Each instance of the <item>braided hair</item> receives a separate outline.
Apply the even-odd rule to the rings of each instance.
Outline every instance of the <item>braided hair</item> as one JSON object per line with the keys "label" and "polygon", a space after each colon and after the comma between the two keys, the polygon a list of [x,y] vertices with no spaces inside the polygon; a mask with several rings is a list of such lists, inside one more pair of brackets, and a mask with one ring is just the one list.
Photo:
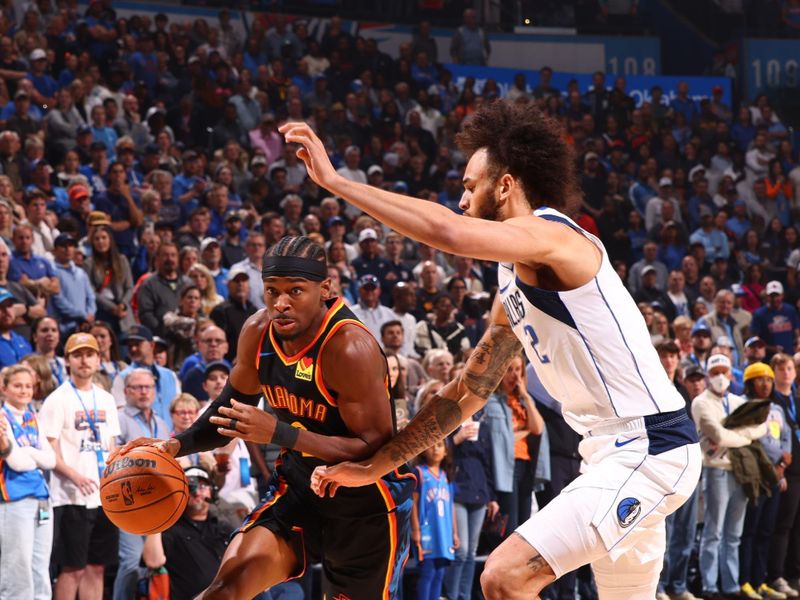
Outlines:
{"label": "braided hair", "polygon": [[322,262],[326,262],[326,254],[322,246],[305,236],[285,236],[267,250],[265,256],[277,256],[305,258]]}

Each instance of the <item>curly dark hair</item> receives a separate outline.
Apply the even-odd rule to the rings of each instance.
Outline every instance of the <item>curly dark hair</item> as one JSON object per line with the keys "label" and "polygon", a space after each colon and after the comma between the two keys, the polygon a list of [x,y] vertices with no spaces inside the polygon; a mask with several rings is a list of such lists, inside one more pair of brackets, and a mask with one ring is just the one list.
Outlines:
{"label": "curly dark hair", "polygon": [[557,121],[538,110],[532,103],[514,103],[504,100],[497,100],[484,105],[470,117],[456,138],[459,148],[469,157],[481,148],[487,151],[490,175],[495,181],[505,172],[518,179],[532,208],[545,205],[561,209],[569,207],[578,195],[574,156],[571,147],[565,142],[563,128]]}

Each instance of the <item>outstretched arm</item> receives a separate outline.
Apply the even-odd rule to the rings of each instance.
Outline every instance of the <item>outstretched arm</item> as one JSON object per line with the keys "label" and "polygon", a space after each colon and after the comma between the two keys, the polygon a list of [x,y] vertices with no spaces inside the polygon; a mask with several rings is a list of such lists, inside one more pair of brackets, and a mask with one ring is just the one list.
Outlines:
{"label": "outstretched arm", "polygon": [[[407,236],[448,253],[462,254],[467,247],[471,257],[484,260],[554,265],[575,260],[575,245],[589,243],[581,236],[575,235],[568,227],[533,216],[520,217],[502,222],[482,220],[478,226],[475,219],[457,214],[442,205],[390,192],[348,180],[337,173],[331,164],[324,146],[308,125],[296,122],[283,125],[280,129],[288,142],[294,142],[301,145],[298,155],[305,163],[309,174],[315,182],[376,218],[385,225]],[[468,191],[489,182],[465,181]],[[585,246],[581,246],[576,255],[585,250]]]}
{"label": "outstretched arm", "polygon": [[357,487],[371,483],[417,456],[436,442],[443,439],[454,430],[467,418],[481,408],[502,379],[512,358],[520,353],[521,345],[508,324],[498,298],[492,307],[492,322],[468,360],[462,375],[442,388],[417,414],[406,427],[387,443],[372,457],[360,463],[344,463],[331,467],[317,467],[312,476],[312,489],[322,497],[328,492],[333,496],[338,486]]}

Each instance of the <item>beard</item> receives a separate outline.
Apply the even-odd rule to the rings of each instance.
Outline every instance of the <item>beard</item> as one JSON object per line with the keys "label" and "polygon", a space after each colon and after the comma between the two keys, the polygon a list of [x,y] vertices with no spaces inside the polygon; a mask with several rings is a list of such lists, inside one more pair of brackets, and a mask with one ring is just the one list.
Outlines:
{"label": "beard", "polygon": [[499,201],[496,189],[492,194],[490,199],[487,199],[486,203],[479,208],[477,217],[480,219],[492,221],[497,221],[499,213]]}

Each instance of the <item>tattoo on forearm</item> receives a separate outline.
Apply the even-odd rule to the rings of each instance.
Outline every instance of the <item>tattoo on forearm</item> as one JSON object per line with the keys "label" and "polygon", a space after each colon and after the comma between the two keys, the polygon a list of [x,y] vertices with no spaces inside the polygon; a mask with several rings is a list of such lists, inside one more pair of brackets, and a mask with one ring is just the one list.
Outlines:
{"label": "tattoo on forearm", "polygon": [[408,426],[389,442],[380,452],[387,455],[393,464],[399,465],[412,459],[445,437],[463,421],[462,414],[458,401],[436,394],[419,412]]}
{"label": "tattoo on forearm", "polygon": [[505,374],[509,363],[521,350],[521,344],[509,326],[491,325],[480,341],[468,360],[463,376],[463,380],[467,388],[478,397],[486,398],[495,391],[500,381]]}

